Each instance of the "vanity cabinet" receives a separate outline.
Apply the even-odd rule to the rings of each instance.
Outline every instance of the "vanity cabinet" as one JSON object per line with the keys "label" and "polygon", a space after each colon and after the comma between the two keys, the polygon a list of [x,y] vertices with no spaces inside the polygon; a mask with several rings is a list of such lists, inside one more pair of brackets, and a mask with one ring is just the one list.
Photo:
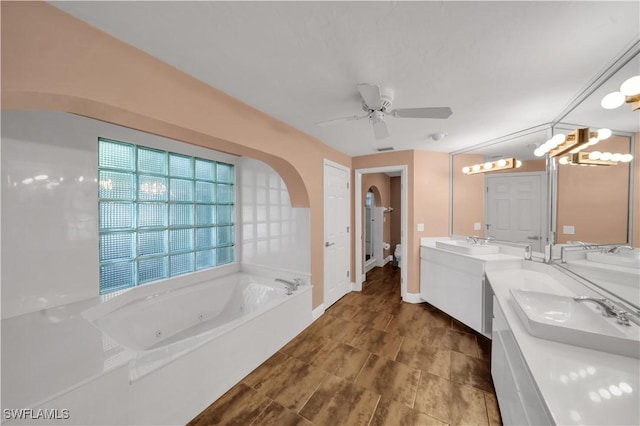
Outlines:
{"label": "vanity cabinet", "polygon": [[491,372],[503,422],[505,424],[531,425],[554,424],[551,417],[547,412],[533,378],[526,365],[513,334],[497,301],[493,301],[493,320],[491,364]]}
{"label": "vanity cabinet", "polygon": [[468,256],[462,256],[427,247],[421,247],[420,297],[424,300],[461,322],[486,336],[491,338],[491,315],[492,295],[490,287],[485,283],[485,262]]}

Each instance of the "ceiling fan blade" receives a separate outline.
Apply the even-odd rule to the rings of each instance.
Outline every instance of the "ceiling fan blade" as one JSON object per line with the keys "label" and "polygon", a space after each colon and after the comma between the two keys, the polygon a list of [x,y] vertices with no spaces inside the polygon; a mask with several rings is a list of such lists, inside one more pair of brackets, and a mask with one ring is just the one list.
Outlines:
{"label": "ceiling fan blade", "polygon": [[395,117],[402,118],[422,118],[445,119],[452,115],[452,111],[450,107],[426,107],[422,108],[406,108],[394,109],[388,113]]}
{"label": "ceiling fan blade", "polygon": [[384,121],[376,121],[372,123],[375,138],[378,140],[380,139],[384,139],[389,137],[389,135],[387,127]]}
{"label": "ceiling fan blade", "polygon": [[369,108],[374,110],[378,110],[382,108],[380,88],[376,85],[370,85],[365,83],[361,83],[357,85],[357,86],[362,98],[366,104]]}
{"label": "ceiling fan blade", "polygon": [[353,116],[338,118],[330,120],[315,123],[316,125],[321,126],[329,125],[348,121],[353,121],[368,117],[369,115],[370,114],[366,114],[362,116],[353,115]]}

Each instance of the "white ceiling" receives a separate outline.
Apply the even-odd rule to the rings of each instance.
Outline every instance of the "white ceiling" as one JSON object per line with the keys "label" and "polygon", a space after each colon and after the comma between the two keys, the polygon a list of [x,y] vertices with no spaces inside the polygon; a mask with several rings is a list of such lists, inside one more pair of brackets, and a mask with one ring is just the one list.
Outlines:
{"label": "white ceiling", "polygon": [[[553,120],[590,81],[639,34],[639,2],[567,2],[435,2],[159,2],[56,2],[52,4],[222,91],[294,127],[351,156],[371,154],[379,147],[392,146],[399,150],[416,149],[451,152]],[[414,119],[386,117],[391,138],[376,142],[367,119],[320,127],[314,123],[362,113],[356,83],[372,83],[395,91],[394,107],[450,106],[454,114],[447,120]],[[429,133],[448,133],[447,139],[437,142],[428,139]]]}

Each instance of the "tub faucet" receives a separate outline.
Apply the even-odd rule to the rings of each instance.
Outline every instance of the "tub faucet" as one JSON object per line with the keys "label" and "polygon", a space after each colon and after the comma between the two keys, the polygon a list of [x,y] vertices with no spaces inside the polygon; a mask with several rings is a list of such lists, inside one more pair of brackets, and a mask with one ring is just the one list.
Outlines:
{"label": "tub faucet", "polygon": [[467,242],[470,242],[474,244],[478,244],[479,242],[479,237],[473,236],[468,236],[466,239]]}
{"label": "tub faucet", "polygon": [[276,278],[275,281],[278,282],[285,284],[287,291],[288,294],[292,294],[293,291],[297,290],[298,286],[300,285],[302,280],[298,278],[296,278],[292,281],[287,280],[280,278]]}

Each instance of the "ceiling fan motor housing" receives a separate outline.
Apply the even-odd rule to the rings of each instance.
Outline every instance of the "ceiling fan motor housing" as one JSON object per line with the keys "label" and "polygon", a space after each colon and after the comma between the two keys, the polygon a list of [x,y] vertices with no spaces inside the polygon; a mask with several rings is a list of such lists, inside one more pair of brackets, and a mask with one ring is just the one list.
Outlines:
{"label": "ceiling fan motor housing", "polygon": [[366,103],[363,99],[362,103],[362,109],[367,112],[378,111],[385,113],[389,111],[392,105],[394,98],[394,92],[390,89],[386,89],[382,90],[381,89],[380,100],[381,107],[377,109],[372,108],[366,104]]}

